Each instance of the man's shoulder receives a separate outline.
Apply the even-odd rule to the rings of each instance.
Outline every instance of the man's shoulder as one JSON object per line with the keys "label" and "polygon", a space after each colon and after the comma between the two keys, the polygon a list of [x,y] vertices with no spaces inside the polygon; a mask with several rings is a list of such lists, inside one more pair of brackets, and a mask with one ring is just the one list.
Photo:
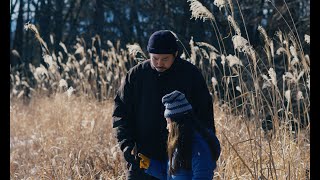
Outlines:
{"label": "man's shoulder", "polygon": [[192,70],[197,70],[198,72],[198,67],[193,64],[189,61],[184,59],[179,58],[179,60],[181,67],[186,68]]}
{"label": "man's shoulder", "polygon": [[144,70],[146,70],[152,67],[150,65],[150,60],[148,60],[150,59],[146,60],[137,64],[129,69],[129,73],[131,74],[134,73],[138,73]]}
{"label": "man's shoulder", "polygon": [[179,58],[178,59],[180,63],[181,64],[186,66],[190,66],[191,67],[192,66],[196,66],[189,61],[185,59]]}

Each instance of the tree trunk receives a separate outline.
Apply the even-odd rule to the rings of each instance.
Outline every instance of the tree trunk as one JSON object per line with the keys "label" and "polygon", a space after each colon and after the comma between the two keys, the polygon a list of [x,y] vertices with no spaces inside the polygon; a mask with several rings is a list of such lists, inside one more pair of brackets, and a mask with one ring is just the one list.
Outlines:
{"label": "tree trunk", "polygon": [[64,30],[64,26],[65,22],[63,20],[63,10],[65,3],[64,5],[64,0],[56,0],[55,4],[56,8],[55,12],[54,13],[55,24],[54,33],[55,34],[54,39],[54,49],[57,50],[60,48],[59,45],[59,44],[62,39],[62,35],[63,35],[62,31]]}
{"label": "tree trunk", "polygon": [[[21,58],[22,56],[23,58],[23,32],[24,24],[23,15],[24,11],[23,9],[24,5],[24,1],[23,0],[19,0],[19,6],[18,17],[16,23],[17,23],[14,38],[13,45],[13,49],[17,50],[19,53]],[[20,63],[18,59],[13,58],[12,61],[13,64]]]}

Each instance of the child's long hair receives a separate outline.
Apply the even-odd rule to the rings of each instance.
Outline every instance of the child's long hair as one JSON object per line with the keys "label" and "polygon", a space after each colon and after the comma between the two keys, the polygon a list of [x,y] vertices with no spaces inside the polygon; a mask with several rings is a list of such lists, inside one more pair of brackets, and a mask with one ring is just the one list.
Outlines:
{"label": "child's long hair", "polygon": [[216,153],[214,148],[216,147],[215,141],[206,129],[202,126],[198,120],[194,115],[192,111],[190,111],[182,116],[174,118],[171,118],[171,131],[168,135],[167,145],[167,149],[169,161],[169,174],[171,175],[175,174],[176,171],[181,168],[187,170],[191,170],[192,166],[192,139],[195,131],[199,133],[205,140],[208,144],[210,148],[212,160],[216,162]]}

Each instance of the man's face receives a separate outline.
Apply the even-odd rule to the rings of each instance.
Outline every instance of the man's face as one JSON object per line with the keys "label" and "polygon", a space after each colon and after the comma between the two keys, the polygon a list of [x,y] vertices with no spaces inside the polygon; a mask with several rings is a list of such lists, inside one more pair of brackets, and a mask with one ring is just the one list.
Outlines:
{"label": "man's face", "polygon": [[156,54],[150,53],[151,61],[151,65],[159,72],[163,72],[168,69],[170,68],[174,61],[175,57],[173,54]]}

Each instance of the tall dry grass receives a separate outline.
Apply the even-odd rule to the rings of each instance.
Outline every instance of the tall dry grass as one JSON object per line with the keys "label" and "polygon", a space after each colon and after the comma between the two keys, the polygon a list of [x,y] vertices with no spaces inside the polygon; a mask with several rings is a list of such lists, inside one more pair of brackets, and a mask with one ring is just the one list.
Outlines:
{"label": "tall dry grass", "polygon": [[[32,31],[42,48],[42,63],[36,66],[32,64],[24,64],[10,67],[10,98],[18,99],[22,99],[27,102],[34,96],[41,95],[51,96],[57,93],[64,92],[68,90],[80,96],[82,95],[102,101],[113,96],[119,86],[121,81],[128,69],[138,63],[140,59],[132,58],[131,53],[138,57],[137,53],[143,51],[134,52],[125,50],[119,47],[119,44],[115,45],[110,41],[106,42],[107,48],[103,50],[99,34],[92,38],[91,42],[87,42],[82,38],[77,38],[76,43],[68,49],[63,42],[58,43],[64,51],[58,51],[54,49],[50,52],[46,41],[44,42],[35,25],[29,23],[25,25],[25,29]],[[50,45],[53,45],[53,40],[51,40]],[[128,49],[132,49],[129,44]]]}
{"label": "tall dry grass", "polygon": [[[216,35],[219,49],[205,44],[206,48],[202,47],[205,43],[190,41],[191,55],[189,60],[200,67],[208,82],[210,77],[216,102],[220,103],[222,108],[227,112],[238,116],[232,118],[232,127],[227,128],[229,133],[224,131],[220,132],[227,141],[228,146],[233,150],[241,168],[232,165],[235,159],[219,165],[226,165],[231,172],[225,172],[218,177],[236,179],[309,179],[309,149],[310,119],[309,115],[310,105],[309,95],[310,91],[310,61],[309,56],[303,46],[309,46],[310,36],[305,34],[305,42],[301,42],[298,32],[294,23],[292,28],[281,13],[282,20],[288,25],[290,31],[286,33],[279,30],[272,38],[260,24],[257,28],[264,42],[262,50],[251,45],[243,16],[238,0],[228,1],[215,0],[214,3],[225,16],[225,21],[229,23],[230,38],[221,34],[217,25],[213,14],[197,0],[188,0],[192,14],[192,18],[198,19],[209,20]],[[224,43],[233,43],[233,53],[225,49]],[[303,160],[296,159],[295,153],[304,156]],[[244,24],[244,32],[240,31],[238,24]],[[242,22],[235,22],[235,15],[241,18]],[[234,6],[238,6],[239,14],[234,13]],[[284,1],[292,22],[294,22],[287,5]],[[237,136],[236,141],[227,140],[233,136]],[[294,144],[298,146],[295,150],[290,149]],[[230,124],[222,124],[223,129]],[[302,165],[301,170],[296,164]],[[278,9],[269,1],[276,10]]]}
{"label": "tall dry grass", "polygon": [[[102,102],[84,97],[78,97],[74,94],[69,97],[65,94],[58,94],[52,97],[33,98],[28,106],[24,105],[22,101],[13,100],[10,104],[10,179],[125,179],[125,164],[113,133],[111,116],[113,104],[111,100]],[[222,153],[217,163],[217,167],[213,179],[308,179],[309,175],[310,149],[308,132],[301,131],[297,140],[293,139],[289,130],[281,126],[271,140],[256,122],[243,119],[232,115],[227,112],[225,107],[221,107],[216,104],[214,108],[217,135],[221,143]]]}
{"label": "tall dry grass", "polygon": [[124,162],[120,153],[113,133],[111,116],[112,110],[112,102],[107,102],[99,103],[86,97],[77,97],[73,94],[70,98],[67,94],[58,94],[52,97],[33,98],[28,106],[25,106],[22,101],[12,101],[10,104],[10,178],[13,179],[109,179],[125,179],[123,166]]}

